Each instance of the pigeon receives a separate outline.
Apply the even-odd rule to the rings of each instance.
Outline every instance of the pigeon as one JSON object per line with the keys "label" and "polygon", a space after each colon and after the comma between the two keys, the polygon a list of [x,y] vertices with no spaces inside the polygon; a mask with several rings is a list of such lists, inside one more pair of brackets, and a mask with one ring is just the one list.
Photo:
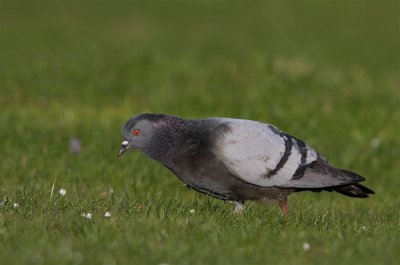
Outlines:
{"label": "pigeon", "polygon": [[347,196],[357,198],[366,198],[375,192],[359,183],[366,179],[351,171],[335,168],[328,163],[327,159],[306,143],[269,124],[251,120],[228,118],[222,118],[186,119],[175,116],[163,114],[151,114],[145,113],[133,117],[126,122],[122,129],[123,141],[118,154],[120,156],[130,149],[137,149],[147,156],[159,162],[175,174],[188,188],[234,204],[234,213],[241,213],[244,209],[244,202],[248,200],[262,202],[277,202],[284,216],[288,215],[287,196],[294,192],[309,191],[317,192],[324,191],[334,191]]}

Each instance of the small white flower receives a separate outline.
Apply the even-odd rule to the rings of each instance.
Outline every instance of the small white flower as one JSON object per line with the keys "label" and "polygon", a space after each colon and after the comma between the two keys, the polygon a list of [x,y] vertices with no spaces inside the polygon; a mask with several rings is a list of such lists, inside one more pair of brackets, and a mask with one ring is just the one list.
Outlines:
{"label": "small white flower", "polygon": [[370,145],[372,148],[378,148],[380,144],[380,142],[381,142],[379,138],[375,138],[371,140]]}
{"label": "small white flower", "polygon": [[193,210],[192,208],[189,212],[192,214],[196,213],[195,212],[194,208]]}
{"label": "small white flower", "polygon": [[19,204],[18,203],[14,203],[13,206],[13,208],[18,208],[19,206]]}
{"label": "small white flower", "polygon": [[79,153],[81,150],[81,143],[80,139],[71,139],[69,143],[69,149],[71,153]]}
{"label": "small white flower", "polygon": [[65,196],[66,194],[66,190],[63,188],[61,188],[58,193],[59,193],[60,196]]}
{"label": "small white flower", "polygon": [[362,230],[367,230],[367,227],[366,226],[362,226]]}
{"label": "small white flower", "polygon": [[81,216],[85,218],[90,219],[92,218],[92,214],[90,213],[82,213]]}
{"label": "small white flower", "polygon": [[303,247],[303,251],[308,251],[310,248],[310,244],[308,242],[304,242],[302,246]]}
{"label": "small white flower", "polygon": [[106,218],[110,218],[111,217],[111,213],[107,211],[106,213],[105,211],[104,217]]}

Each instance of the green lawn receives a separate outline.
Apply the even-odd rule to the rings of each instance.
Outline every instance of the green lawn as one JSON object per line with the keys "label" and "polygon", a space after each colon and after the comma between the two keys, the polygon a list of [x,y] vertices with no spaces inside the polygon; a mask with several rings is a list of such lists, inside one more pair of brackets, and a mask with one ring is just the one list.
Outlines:
{"label": "green lawn", "polygon": [[[398,1],[341,1],[336,3],[312,1],[261,2],[187,1],[116,2],[98,1],[51,1],[47,2],[0,1],[0,264],[393,264],[400,259],[400,136],[400,5]],[[377,192],[369,199],[353,199],[330,193],[304,193],[292,195],[289,200],[290,213],[288,218],[282,218],[278,207],[249,203],[243,216],[234,216],[232,205],[188,190],[167,169],[137,153],[131,152],[118,159],[117,154],[121,140],[121,127],[128,118],[142,112],[168,113],[188,117],[226,116],[259,120],[271,123],[304,140],[328,157],[333,165],[355,171],[368,178],[366,184]],[[69,153],[70,139],[81,139],[81,153]],[[82,217],[82,213],[92,213],[92,219]],[[303,243],[310,244],[310,250],[303,250]],[[66,190],[65,197],[58,194],[61,188]],[[103,217],[108,210],[110,218]]]}

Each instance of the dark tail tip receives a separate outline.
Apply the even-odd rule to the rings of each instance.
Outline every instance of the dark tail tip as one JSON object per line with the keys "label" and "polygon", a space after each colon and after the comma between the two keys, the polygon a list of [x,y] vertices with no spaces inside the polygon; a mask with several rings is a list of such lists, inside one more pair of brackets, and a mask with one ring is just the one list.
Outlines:
{"label": "dark tail tip", "polygon": [[369,197],[369,194],[374,194],[376,193],[372,190],[360,184],[356,183],[354,184],[346,185],[334,187],[334,189],[333,190],[337,192],[350,197],[359,198],[365,198]]}
{"label": "dark tail tip", "polygon": [[358,174],[351,171],[340,169],[339,168],[340,172],[341,172],[345,174],[345,175],[351,179],[351,181],[356,182],[360,182],[365,181],[365,178],[359,175]]}

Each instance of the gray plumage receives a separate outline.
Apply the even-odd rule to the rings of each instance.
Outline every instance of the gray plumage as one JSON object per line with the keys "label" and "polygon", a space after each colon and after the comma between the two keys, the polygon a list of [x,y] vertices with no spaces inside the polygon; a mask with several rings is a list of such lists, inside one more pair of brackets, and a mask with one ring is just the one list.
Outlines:
{"label": "gray plumage", "polygon": [[278,201],[283,213],[287,215],[287,196],[293,192],[309,190],[314,191],[335,191],[348,196],[364,198],[375,192],[358,183],[366,179],[352,172],[332,167],[324,157],[302,141],[286,133],[271,125],[255,121],[225,118],[211,118],[190,120],[168,115],[158,114],[142,114],[129,119],[122,129],[122,133],[124,141],[119,152],[119,156],[129,149],[138,149],[148,156],[160,162],[169,169],[190,188],[223,200],[242,202],[246,200],[265,201],[274,200]]}

